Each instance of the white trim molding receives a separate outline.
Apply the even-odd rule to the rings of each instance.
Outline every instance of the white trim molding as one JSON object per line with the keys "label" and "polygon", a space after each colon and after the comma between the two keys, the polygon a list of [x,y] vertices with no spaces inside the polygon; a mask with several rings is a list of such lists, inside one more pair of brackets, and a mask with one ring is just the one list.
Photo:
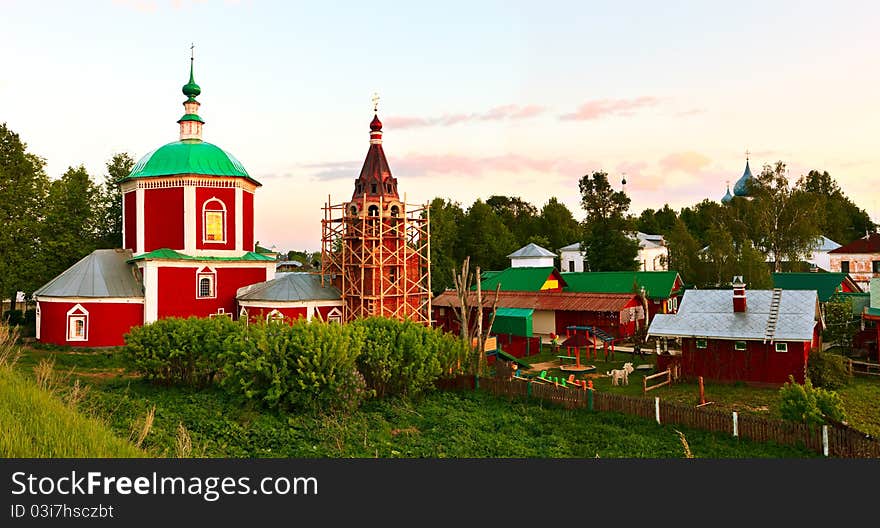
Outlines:
{"label": "white trim molding", "polygon": [[244,226],[243,225],[243,189],[240,187],[236,187],[234,191],[235,195],[235,249],[238,251],[243,251]]}
{"label": "white trim molding", "polygon": [[81,304],[77,304],[67,311],[65,320],[66,336],[66,341],[84,342],[88,340],[89,328],[89,312]]}
{"label": "white trim molding", "polygon": [[[228,211],[225,203],[221,200],[213,196],[202,204],[201,217],[202,215],[202,244],[226,244],[228,240]],[[214,213],[222,213],[222,240],[210,240],[207,238],[208,220],[207,216],[209,212]],[[220,203],[221,209],[208,209],[208,204],[214,202]]]}
{"label": "white trim molding", "polygon": [[135,254],[140,254],[145,252],[145,190],[142,188],[137,188],[135,192],[136,222],[136,231]]}

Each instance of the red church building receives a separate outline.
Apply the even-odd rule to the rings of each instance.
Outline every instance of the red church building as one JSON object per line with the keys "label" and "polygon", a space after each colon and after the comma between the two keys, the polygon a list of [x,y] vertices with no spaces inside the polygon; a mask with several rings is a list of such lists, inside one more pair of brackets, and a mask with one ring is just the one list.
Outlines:
{"label": "red church building", "polygon": [[693,379],[701,376],[708,380],[779,385],[785,383],[791,374],[799,384],[804,382],[810,353],[821,348],[821,332],[823,324],[816,290],[752,290],[747,292],[741,277],[734,277],[733,290],[686,290],[677,314],[657,314],[649,326],[648,336],[664,338],[677,338],[681,340],[681,356],[665,354],[658,356],[658,369],[665,369],[670,362],[680,362],[682,376]]}

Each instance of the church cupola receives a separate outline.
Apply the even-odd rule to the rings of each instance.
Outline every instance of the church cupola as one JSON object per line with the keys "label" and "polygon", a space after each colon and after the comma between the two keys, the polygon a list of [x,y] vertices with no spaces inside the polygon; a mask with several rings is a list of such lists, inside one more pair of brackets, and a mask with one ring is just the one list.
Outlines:
{"label": "church cupola", "polygon": [[744,197],[749,195],[749,182],[753,180],[753,176],[749,164],[748,150],[746,153],[746,163],[743,175],[740,178],[734,185],[734,195]]}
{"label": "church cupola", "polygon": [[183,86],[182,91],[187,98],[183,104],[185,109],[185,113],[178,121],[180,128],[180,140],[186,140],[190,139],[198,140],[202,140],[202,127],[204,122],[198,114],[198,110],[201,104],[195,99],[201,92],[200,86],[195,83],[193,71],[194,61],[194,56],[191,52],[191,65],[189,81]]}
{"label": "church cupola", "polygon": [[397,216],[402,213],[397,186],[397,180],[392,175],[382,145],[382,123],[378,117],[377,110],[378,97],[374,95],[374,117],[370,124],[370,146],[360,174],[356,181],[349,208],[349,214],[361,217],[364,213],[368,216]]}

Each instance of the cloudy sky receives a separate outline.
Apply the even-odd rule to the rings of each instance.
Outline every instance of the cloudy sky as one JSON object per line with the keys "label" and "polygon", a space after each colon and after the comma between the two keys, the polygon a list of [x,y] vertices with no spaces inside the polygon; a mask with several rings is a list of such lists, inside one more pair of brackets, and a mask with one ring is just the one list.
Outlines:
{"label": "cloudy sky", "polygon": [[385,125],[384,147],[393,172],[410,202],[424,202],[441,195],[466,205],[496,193],[519,196],[539,207],[555,195],[581,219],[577,182],[582,175],[599,169],[608,172],[617,186],[625,172],[634,212],[668,203],[676,208],[707,198],[718,200],[743,171],[745,150],[750,150],[753,170],[780,159],[789,163],[792,179],[812,168],[828,170],[859,205],[880,221],[880,144],[880,4],[869,2],[625,2],[474,2],[320,2],[120,0],[69,2],[0,0],[0,120],[22,136],[31,151],[46,159],[50,177],[58,178],[69,166],[83,164],[100,181],[106,160],[119,151],[137,158],[177,138],[191,45],[194,41],[205,139],[233,153],[263,186],[256,195],[256,235],[261,244],[281,249],[319,249],[321,205],[348,198],[367,150],[372,93],[380,93],[379,113]]}

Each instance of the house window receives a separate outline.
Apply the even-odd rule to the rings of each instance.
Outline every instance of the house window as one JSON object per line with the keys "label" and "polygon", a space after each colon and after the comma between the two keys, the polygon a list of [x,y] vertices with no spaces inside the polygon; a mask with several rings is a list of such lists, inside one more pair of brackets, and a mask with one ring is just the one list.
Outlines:
{"label": "house window", "polygon": [[239,320],[243,320],[247,325],[248,319],[248,313],[246,308],[242,306],[239,312]]}
{"label": "house window", "polygon": [[395,205],[390,208],[391,214],[391,215],[393,218],[397,218],[399,215],[399,207],[396,205]]}
{"label": "house window", "polygon": [[342,315],[341,311],[337,308],[332,308],[328,314],[327,319],[328,322],[332,322],[341,323],[342,321]]}
{"label": "house window", "polygon": [[370,205],[368,209],[368,215],[371,217],[375,217],[379,216],[379,210],[378,206],[374,205]]}
{"label": "house window", "polygon": [[872,261],[872,272],[875,273],[880,273],[880,261]]}
{"label": "house window", "polygon": [[278,309],[274,309],[267,314],[267,322],[284,322],[284,316]]}
{"label": "house window", "polygon": [[739,351],[743,351],[746,350],[746,342],[744,341],[736,341],[735,344],[735,350]]}
{"label": "house window", "polygon": [[850,271],[850,262],[848,261],[841,261],[840,264],[841,268],[841,272],[845,273],[849,273]]}
{"label": "house window", "polygon": [[388,183],[385,184],[385,189],[387,193],[391,193],[391,185]]}
{"label": "house window", "polygon": [[575,263],[573,260],[569,260],[568,263],[568,271],[570,272],[574,272],[575,270]]}
{"label": "house window", "polygon": [[357,216],[358,212],[357,206],[353,205],[350,208],[350,215],[353,216]]}
{"label": "house window", "polygon": [[81,305],[77,304],[67,312],[67,331],[66,333],[67,341],[88,341],[88,313]]}
{"label": "house window", "polygon": [[371,186],[371,194],[377,194],[377,185],[376,183],[372,183]]}
{"label": "house window", "polygon": [[396,267],[392,267],[390,268],[389,269],[389,281],[392,285],[393,284],[397,282],[397,269]]}
{"label": "house window", "polygon": [[707,347],[707,339],[696,339],[696,348],[699,349],[706,349]]}
{"label": "house window", "polygon": [[677,309],[677,297],[673,297],[668,300],[668,307],[669,311],[675,312]]}
{"label": "house window", "polygon": [[787,352],[787,343],[777,343],[776,342],[775,347],[776,352]]}
{"label": "house window", "polygon": [[216,298],[215,275],[213,272],[199,272],[197,275],[197,298]]}
{"label": "house window", "polygon": [[225,232],[226,234],[226,208],[222,201],[212,198],[203,204],[203,242],[222,243],[226,241]]}

